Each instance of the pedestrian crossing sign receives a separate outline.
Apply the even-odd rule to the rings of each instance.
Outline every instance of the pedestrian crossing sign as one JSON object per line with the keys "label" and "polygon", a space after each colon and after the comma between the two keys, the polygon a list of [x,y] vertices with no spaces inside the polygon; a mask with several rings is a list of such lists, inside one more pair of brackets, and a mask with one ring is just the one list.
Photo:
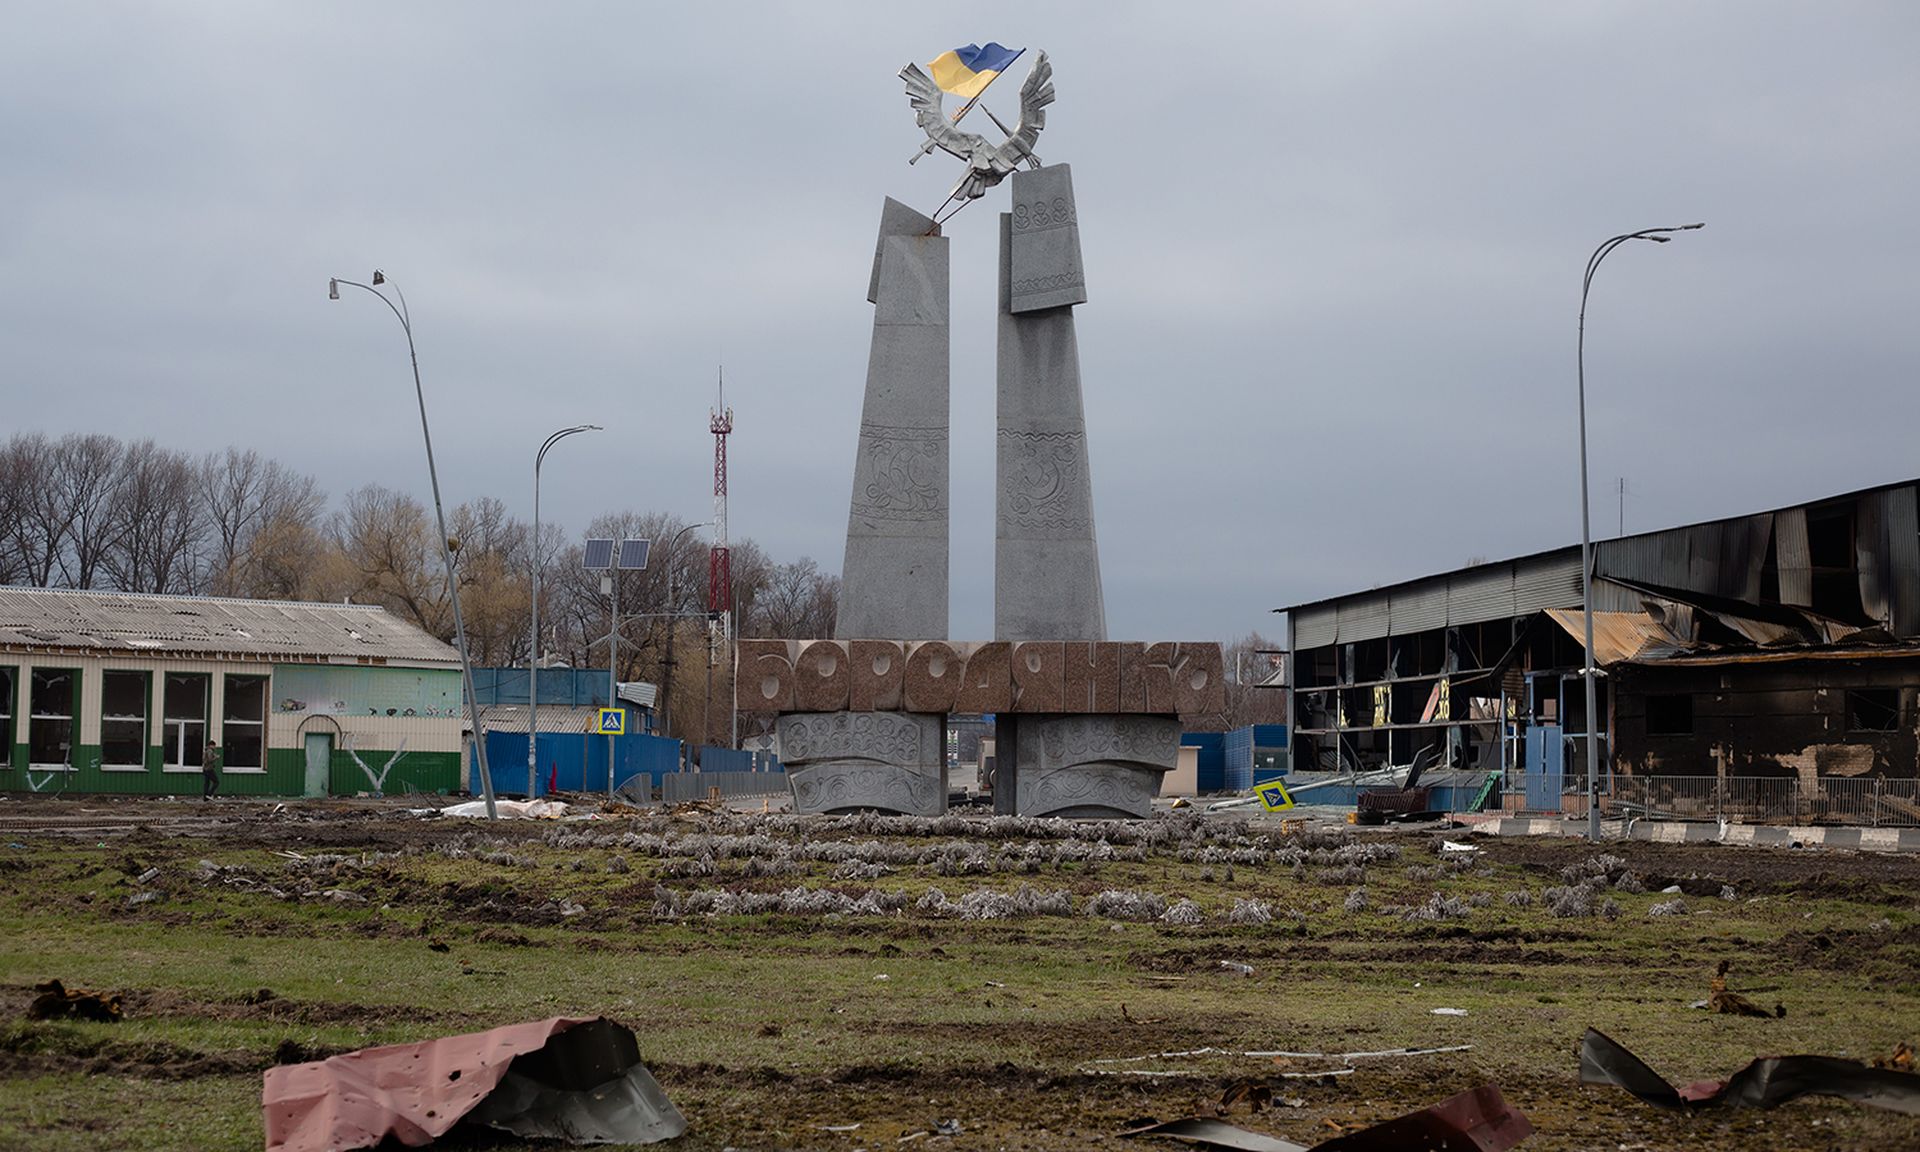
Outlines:
{"label": "pedestrian crossing sign", "polygon": [[624,722],[626,714],[624,709],[616,708],[603,708],[598,710],[595,734],[614,736],[625,734]]}
{"label": "pedestrian crossing sign", "polygon": [[1294,808],[1295,802],[1281,781],[1271,781],[1258,786],[1255,791],[1266,811],[1279,811]]}

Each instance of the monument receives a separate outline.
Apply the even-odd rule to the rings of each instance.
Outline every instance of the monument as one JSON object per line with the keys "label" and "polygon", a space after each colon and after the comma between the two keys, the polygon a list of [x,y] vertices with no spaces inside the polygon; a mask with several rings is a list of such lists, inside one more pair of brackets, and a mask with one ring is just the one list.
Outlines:
{"label": "monument", "polygon": [[1055,95],[1044,51],[1020,88],[1020,122],[999,145],[959,128],[945,113],[941,88],[914,64],[900,72],[927,143],[967,162],[945,205],[965,205],[1011,177],[1012,210],[1001,215],[996,420],[995,640],[981,643],[948,643],[949,246],[940,219],[886,200],[867,291],[875,316],[849,516],[840,612],[833,641],[741,640],[736,704],[744,712],[771,712],[799,812],[876,810],[929,816],[946,810],[945,717],[951,712],[995,714],[999,753],[993,793],[998,812],[1071,817],[1144,817],[1176,757],[1181,715],[1217,711],[1225,698],[1219,645],[1112,643],[1107,638],[1073,307],[1088,301],[1070,168],[1042,164],[1034,149]]}

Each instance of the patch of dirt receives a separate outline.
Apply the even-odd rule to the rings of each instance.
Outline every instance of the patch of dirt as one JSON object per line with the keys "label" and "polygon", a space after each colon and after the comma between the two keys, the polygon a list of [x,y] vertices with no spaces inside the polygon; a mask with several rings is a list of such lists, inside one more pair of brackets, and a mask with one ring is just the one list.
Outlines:
{"label": "patch of dirt", "polygon": [[1911,975],[1920,969],[1920,923],[1879,930],[1832,929],[1822,930],[1794,930],[1783,935],[1772,947],[1775,955],[1796,965],[1848,972],[1884,967],[1891,963]]}

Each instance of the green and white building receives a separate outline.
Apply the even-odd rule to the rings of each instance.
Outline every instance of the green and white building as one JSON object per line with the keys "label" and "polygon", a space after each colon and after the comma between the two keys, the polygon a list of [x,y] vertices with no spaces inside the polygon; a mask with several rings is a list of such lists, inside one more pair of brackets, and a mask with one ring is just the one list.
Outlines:
{"label": "green and white building", "polygon": [[312,796],[460,790],[461,677],[455,649],[379,607],[10,587],[0,587],[0,749],[0,791],[43,793],[198,794],[207,744],[220,745],[221,794]]}

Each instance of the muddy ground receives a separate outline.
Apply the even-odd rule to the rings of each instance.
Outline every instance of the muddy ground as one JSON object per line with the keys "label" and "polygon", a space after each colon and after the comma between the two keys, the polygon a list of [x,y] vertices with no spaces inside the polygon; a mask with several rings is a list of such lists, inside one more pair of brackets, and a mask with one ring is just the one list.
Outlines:
{"label": "muddy ground", "polygon": [[[1760,1053],[1813,1051],[1867,1058],[1920,1038],[1920,860],[1898,856],[1628,843],[1607,846],[1589,915],[1553,916],[1550,894],[1593,872],[1594,849],[1580,841],[1480,838],[1470,863],[1445,859],[1435,831],[1315,831],[1295,844],[1260,826],[1189,821],[1156,838],[1099,826],[1030,837],[983,823],[921,827],[685,811],[564,824],[415,819],[394,803],[5,802],[1,807],[0,1079],[32,1107],[0,1105],[0,1144],[45,1147],[260,1147],[260,1130],[241,1131],[267,1066],[555,1014],[608,1015],[636,1028],[648,1064],[692,1123],[683,1148],[1069,1148],[1114,1145],[1133,1123],[1210,1111],[1234,1084],[1263,1084],[1280,1103],[1234,1122],[1306,1145],[1491,1081],[1534,1122],[1528,1149],[1920,1148],[1920,1119],[1809,1098],[1770,1112],[1669,1114],[1577,1080],[1574,1048],[1586,1026],[1602,1027],[1677,1082],[1726,1074]],[[122,994],[127,1019],[111,1026],[26,1021],[31,984],[51,975]],[[1787,1016],[1742,1020],[1693,1010],[1718,959],[1731,959],[1736,986]],[[1199,1049],[1343,1052],[1464,1045],[1466,1052],[1401,1058],[1135,1057]],[[158,1092],[179,1095],[174,1122],[137,1128],[110,1108]],[[957,902],[1026,888],[1030,907],[968,920]],[[1192,911],[1099,915],[1090,908],[1114,892]],[[744,914],[725,901],[778,900],[788,904]],[[1652,913],[1679,896],[1685,915]],[[1393,849],[1364,861],[1353,845]],[[475,1136],[465,1146],[522,1147]]]}

